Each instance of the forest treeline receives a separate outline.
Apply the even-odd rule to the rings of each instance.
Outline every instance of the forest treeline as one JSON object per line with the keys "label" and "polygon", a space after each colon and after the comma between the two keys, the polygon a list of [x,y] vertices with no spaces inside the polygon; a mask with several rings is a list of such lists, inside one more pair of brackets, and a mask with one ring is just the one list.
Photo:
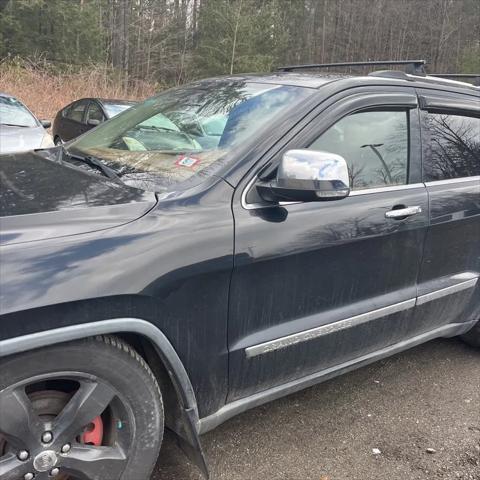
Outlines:
{"label": "forest treeline", "polygon": [[42,58],[63,69],[73,65],[99,64],[111,66],[126,80],[140,79],[166,85],[178,84],[191,79],[219,74],[270,70],[281,64],[417,58],[426,58],[431,72],[476,73],[480,72],[480,0],[0,0],[0,58],[27,57]]}

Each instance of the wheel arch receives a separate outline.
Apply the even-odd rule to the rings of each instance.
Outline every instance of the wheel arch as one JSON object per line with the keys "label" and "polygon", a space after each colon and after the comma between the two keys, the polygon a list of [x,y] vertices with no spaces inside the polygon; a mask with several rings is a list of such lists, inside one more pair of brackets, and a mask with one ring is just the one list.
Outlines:
{"label": "wheel arch", "polygon": [[148,321],[139,318],[121,317],[61,327],[0,340],[0,358],[56,344],[78,340],[99,335],[112,335],[119,336],[136,348],[141,347],[141,352],[157,378],[160,384],[166,387],[166,405],[171,414],[169,427],[177,436],[185,452],[208,478],[208,469],[199,438],[199,416],[195,393],[187,372],[183,364],[169,340],[160,329]]}

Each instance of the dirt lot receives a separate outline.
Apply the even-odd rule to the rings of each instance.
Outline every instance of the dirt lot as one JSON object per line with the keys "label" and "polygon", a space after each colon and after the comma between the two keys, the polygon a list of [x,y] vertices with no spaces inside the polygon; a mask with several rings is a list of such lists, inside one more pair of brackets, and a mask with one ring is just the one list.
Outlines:
{"label": "dirt lot", "polygon": [[[435,341],[378,363],[240,415],[203,437],[204,448],[210,465],[212,480],[394,480],[455,479],[480,480],[480,353],[454,339]],[[201,478],[171,439],[167,438],[158,468],[151,480],[196,480]],[[373,454],[375,448],[382,453]],[[435,449],[431,454],[426,449]]]}

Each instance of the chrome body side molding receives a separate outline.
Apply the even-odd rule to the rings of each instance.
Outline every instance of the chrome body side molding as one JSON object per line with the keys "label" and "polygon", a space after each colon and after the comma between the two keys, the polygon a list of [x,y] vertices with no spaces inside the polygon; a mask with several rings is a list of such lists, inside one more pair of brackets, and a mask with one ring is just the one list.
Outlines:
{"label": "chrome body side molding", "polygon": [[287,383],[271,388],[248,397],[237,400],[224,406],[217,412],[200,420],[199,430],[201,434],[208,432],[229,419],[245,411],[322,382],[367,365],[436,338],[460,335],[468,331],[476,322],[472,321],[467,323],[448,324],[428,332],[390,346],[347,362]]}
{"label": "chrome body side molding", "polygon": [[409,309],[415,306],[415,297],[408,300],[389,306],[375,310],[336,322],[324,325],[301,332],[293,334],[246,348],[245,351],[248,358],[254,357],[260,355],[277,350],[289,347],[293,345],[346,329],[389,315]]}
{"label": "chrome body side molding", "polygon": [[445,296],[457,293],[475,287],[478,281],[478,277],[476,277],[451,286],[440,289],[430,293],[419,296],[416,303],[417,305],[421,305],[426,303],[432,301],[439,299]]}
{"label": "chrome body side molding", "polygon": [[[460,184],[470,182],[480,181],[480,176],[474,176],[472,177],[464,177],[452,179],[432,181],[424,183],[419,183],[400,185],[392,185],[383,187],[379,187],[367,189],[352,190],[348,196],[358,196],[375,194],[423,188],[432,186],[451,185]],[[244,189],[241,196],[241,203],[243,208],[247,210],[266,208],[270,208],[273,206],[286,206],[302,202],[280,202],[279,204],[257,203],[248,203],[246,199],[248,193],[254,184],[259,179],[255,175],[248,183]]]}
{"label": "chrome body side molding", "polygon": [[398,185],[394,185],[365,189],[360,189],[351,191],[350,196],[357,196],[374,194],[381,193],[401,191],[414,189],[425,188],[424,183],[416,183],[412,184]]}
{"label": "chrome body side molding", "polygon": [[[381,187],[366,189],[352,190],[349,195],[350,197],[354,196],[358,196],[376,194],[409,190],[423,188],[426,186],[422,183],[413,183],[415,184],[396,185],[392,185]],[[247,210],[251,210],[265,208],[270,208],[280,206],[285,206],[303,203],[298,201],[286,202],[279,202],[278,204],[260,203],[248,203],[246,198],[248,193],[258,179],[255,175],[248,183],[244,189],[241,196],[241,203],[243,208]]]}
{"label": "chrome body side molding", "polygon": [[323,325],[268,341],[245,348],[245,353],[247,358],[251,358],[282,349],[326,335],[350,328],[390,315],[439,299],[445,296],[457,293],[475,287],[478,281],[478,274],[471,272],[465,272],[450,277],[451,280],[460,282],[411,299],[358,315],[335,322]]}
{"label": "chrome body side molding", "polygon": [[440,186],[445,185],[452,185],[464,183],[475,182],[479,182],[480,184],[480,176],[473,176],[469,177],[463,177],[451,179],[439,180],[431,181],[424,183],[428,187]]}

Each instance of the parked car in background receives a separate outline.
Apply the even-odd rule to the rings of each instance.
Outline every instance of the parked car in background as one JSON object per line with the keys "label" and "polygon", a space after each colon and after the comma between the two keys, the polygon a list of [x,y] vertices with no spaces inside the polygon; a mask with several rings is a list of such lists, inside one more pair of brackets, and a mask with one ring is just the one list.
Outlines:
{"label": "parked car in background", "polygon": [[72,103],[65,107],[57,113],[53,125],[53,137],[56,145],[66,142],[80,135],[133,106],[136,102],[131,101],[93,98],[83,98]]}
{"label": "parked car in background", "polygon": [[14,97],[8,94],[0,93],[0,154],[7,153],[32,150],[40,148],[47,148],[53,146],[53,141],[51,135],[45,130],[51,126],[51,122],[44,120],[38,120],[35,116],[24,104]]}

